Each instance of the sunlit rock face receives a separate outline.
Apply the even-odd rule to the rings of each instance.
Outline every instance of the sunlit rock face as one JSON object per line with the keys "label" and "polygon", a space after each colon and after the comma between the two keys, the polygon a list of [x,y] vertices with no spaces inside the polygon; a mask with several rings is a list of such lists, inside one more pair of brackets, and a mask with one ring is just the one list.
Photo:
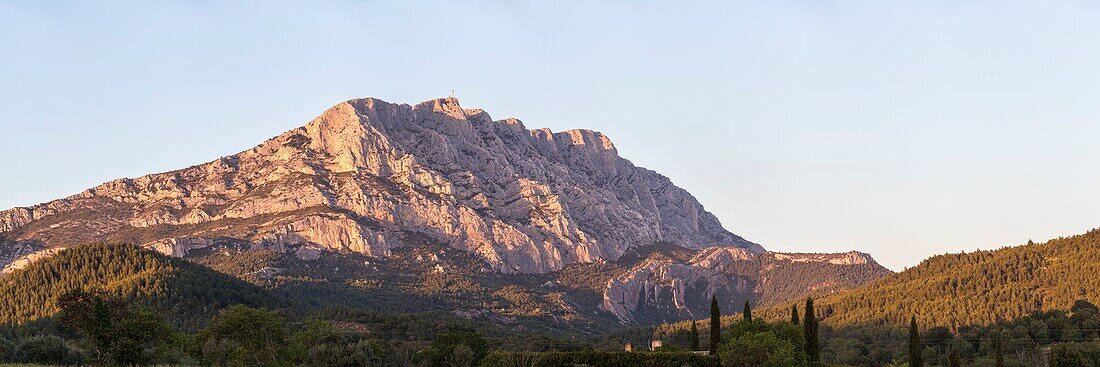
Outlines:
{"label": "sunlit rock face", "polygon": [[61,247],[90,241],[123,241],[140,243],[175,257],[222,242],[290,252],[314,259],[318,251],[353,252],[382,258],[403,244],[404,234],[414,233],[477,254],[499,271],[510,273],[543,273],[557,270],[570,263],[615,260],[629,248],[661,241],[692,249],[720,246],[743,249],[751,255],[764,249],[729,232],[687,192],[658,173],[639,167],[620,157],[607,135],[583,129],[554,132],[547,129],[529,130],[517,119],[493,120],[485,111],[462,108],[455,98],[430,100],[413,106],[368,98],[345,101],[327,110],[306,125],[287,132],[244,152],[181,170],[112,181],[67,198],[39,205],[0,212],[0,247],[31,243],[37,248]]}
{"label": "sunlit rock face", "polygon": [[880,265],[868,254],[856,252],[833,254],[797,254],[766,252],[760,253],[732,247],[711,247],[696,252],[690,259],[680,260],[666,257],[649,258],[607,281],[600,309],[611,313],[623,323],[654,323],[706,317],[711,297],[715,297],[723,310],[740,310],[746,300],[754,305],[770,305],[808,295],[825,294],[857,288],[891,273]]}

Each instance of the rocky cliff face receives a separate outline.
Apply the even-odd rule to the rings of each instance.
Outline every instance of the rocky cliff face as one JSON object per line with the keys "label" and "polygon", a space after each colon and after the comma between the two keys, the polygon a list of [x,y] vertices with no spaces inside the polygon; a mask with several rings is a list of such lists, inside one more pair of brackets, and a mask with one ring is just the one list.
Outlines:
{"label": "rocky cliff face", "polygon": [[518,119],[493,120],[485,111],[462,108],[454,98],[432,100],[412,106],[368,98],[347,101],[334,106],[304,126],[285,133],[247,151],[181,170],[109,182],[70,197],[39,205],[0,212],[1,254],[7,264],[28,253],[28,248],[45,249],[95,241],[123,241],[139,243],[177,257],[214,244],[235,244],[298,254],[303,259],[315,258],[322,251],[349,252],[383,258],[402,245],[407,235],[426,236],[442,244],[474,253],[499,271],[507,273],[543,273],[558,270],[567,264],[615,260],[631,247],[663,241],[694,250],[718,246],[731,256],[753,256],[764,249],[725,230],[692,196],[665,177],[622,159],[607,136],[589,129],[552,132],[547,129],[528,130]]}
{"label": "rocky cliff face", "polygon": [[809,295],[824,294],[857,288],[891,273],[866,254],[855,252],[836,254],[814,254],[756,253],[739,248],[715,247],[695,252],[690,258],[680,259],[669,256],[650,257],[628,270],[608,280],[604,289],[601,309],[611,313],[623,323],[653,323],[705,317],[709,309],[709,300],[713,296],[719,299],[723,310],[739,311],[746,300],[755,305],[769,305]]}

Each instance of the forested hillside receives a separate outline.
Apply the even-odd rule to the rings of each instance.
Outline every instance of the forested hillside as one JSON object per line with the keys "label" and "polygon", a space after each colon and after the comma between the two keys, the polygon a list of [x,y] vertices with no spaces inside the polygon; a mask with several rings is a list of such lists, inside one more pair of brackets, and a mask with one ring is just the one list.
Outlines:
{"label": "forested hillside", "polygon": [[[968,325],[988,325],[999,321],[1020,318],[1038,311],[1069,310],[1076,300],[1100,301],[1100,230],[1093,230],[1081,235],[1055,239],[1045,243],[1003,248],[996,250],[935,256],[910,269],[886,277],[859,289],[818,299],[819,315],[825,324],[836,326],[869,323],[905,325],[911,316],[915,316],[920,324],[956,328]],[[789,315],[789,305],[768,310],[769,317],[782,318]]]}
{"label": "forested hillside", "polygon": [[131,245],[115,244],[90,244],[67,249],[49,258],[33,263],[26,268],[0,277],[0,324],[18,323],[52,315],[58,310],[57,303],[59,297],[74,290],[98,291],[151,306],[165,314],[169,321],[184,328],[190,328],[225,307],[235,304],[269,307],[279,307],[287,304],[266,290],[238,279],[186,261],[175,259]]}

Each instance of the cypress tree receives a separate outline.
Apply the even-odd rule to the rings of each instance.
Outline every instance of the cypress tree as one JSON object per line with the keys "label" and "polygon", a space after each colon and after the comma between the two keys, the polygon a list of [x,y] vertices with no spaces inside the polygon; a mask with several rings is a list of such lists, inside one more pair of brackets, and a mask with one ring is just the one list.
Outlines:
{"label": "cypress tree", "polygon": [[693,319],[691,325],[690,333],[691,337],[691,351],[696,351],[700,350],[700,340],[696,320]]}
{"label": "cypress tree", "polygon": [[814,311],[812,298],[807,298],[803,320],[804,332],[804,337],[806,344],[806,349],[808,366],[813,367],[821,367],[820,356],[820,350],[818,330],[818,323]]}
{"label": "cypress tree", "polygon": [[744,304],[743,317],[744,321],[746,321],[751,323],[753,321],[752,317],[751,308],[749,303],[750,302],[746,300]]}
{"label": "cypress tree", "polygon": [[717,356],[718,345],[721,343],[720,318],[720,310],[716,299],[713,295],[710,309],[711,313],[710,324],[710,355]]}
{"label": "cypress tree", "polygon": [[799,319],[799,315],[797,307],[797,305],[792,305],[791,310],[791,323],[797,326],[801,324],[801,322]]}
{"label": "cypress tree", "polygon": [[996,332],[994,347],[995,351],[995,367],[1004,367],[1004,356],[1003,352],[1001,336],[999,332]]}
{"label": "cypress tree", "polygon": [[911,319],[908,344],[909,348],[908,355],[909,353],[909,367],[923,367],[923,363],[921,355],[921,345],[919,332],[914,315]]}
{"label": "cypress tree", "polygon": [[949,350],[948,361],[948,367],[961,367],[960,361],[959,354],[957,350],[954,346],[951,346]]}

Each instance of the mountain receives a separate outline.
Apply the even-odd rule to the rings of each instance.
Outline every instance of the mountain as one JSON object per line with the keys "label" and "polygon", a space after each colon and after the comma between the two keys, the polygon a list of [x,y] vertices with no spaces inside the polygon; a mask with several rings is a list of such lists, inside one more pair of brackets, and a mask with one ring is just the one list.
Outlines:
{"label": "mountain", "polygon": [[72,247],[59,252],[0,278],[0,324],[18,323],[50,316],[58,311],[57,302],[62,295],[75,290],[95,290],[152,306],[162,311],[168,319],[181,326],[196,326],[195,321],[214,315],[217,310],[232,304],[245,304],[257,307],[282,307],[289,303],[268,291],[235,278],[186,261],[175,259],[131,245],[113,244],[92,244]]}
{"label": "mountain", "polygon": [[603,133],[581,129],[553,132],[547,129],[529,130],[517,119],[494,120],[483,110],[462,108],[455,98],[434,99],[412,106],[365,98],[338,103],[308,123],[240,153],[180,170],[112,181],[64,199],[0,212],[0,262],[6,274],[55,255],[62,249],[88,243],[132,243],[201,264],[314,306],[338,304],[397,312],[444,310],[466,317],[489,319],[505,323],[558,324],[587,329],[613,325],[677,320],[699,314],[711,295],[721,296],[724,307],[747,300],[762,305],[858,287],[889,273],[865,254],[776,254],[725,229],[693,196],[658,173],[636,166],[621,156]]}
{"label": "mountain", "polygon": [[[1054,239],[1042,244],[1030,244],[989,251],[941,255],[927,259],[917,266],[886,277],[853,291],[821,298],[815,303],[823,323],[835,326],[871,323],[876,324],[907,325],[910,317],[915,316],[920,324],[955,328],[968,325],[988,325],[1003,320],[1013,320],[1041,311],[1059,310],[1068,311],[1078,299],[1095,303],[1100,302],[1100,230],[1093,230],[1081,235]],[[781,318],[790,313],[789,306],[770,311],[774,317]]]}
{"label": "mountain", "polygon": [[320,250],[353,252],[382,258],[404,243],[409,233],[424,234],[437,241],[478,254],[500,272],[543,273],[561,269],[565,264],[616,259],[632,246],[663,241],[694,249],[715,246],[733,246],[761,253],[763,248],[725,230],[690,194],[655,172],[638,167],[620,157],[608,137],[598,132],[580,129],[555,133],[546,129],[528,130],[516,119],[493,120],[485,111],[461,108],[455,98],[436,99],[409,107],[369,98],[341,102],[301,128],[294,129],[247,151],[181,170],[109,182],[68,198],[39,205],[0,212],[0,229],[11,242],[45,248],[102,240],[137,243],[177,255],[220,242],[237,242],[313,256]]}
{"label": "mountain", "polygon": [[610,312],[624,322],[641,322],[646,324],[704,317],[709,314],[709,303],[711,296],[719,297],[722,309],[738,309],[746,300],[754,305],[770,305],[811,295],[823,295],[855,289],[891,273],[866,254],[855,252],[840,254],[819,254],[755,253],[739,248],[715,247],[693,252],[686,252],[681,256],[665,256],[649,258],[608,281],[604,289],[601,308]]}

